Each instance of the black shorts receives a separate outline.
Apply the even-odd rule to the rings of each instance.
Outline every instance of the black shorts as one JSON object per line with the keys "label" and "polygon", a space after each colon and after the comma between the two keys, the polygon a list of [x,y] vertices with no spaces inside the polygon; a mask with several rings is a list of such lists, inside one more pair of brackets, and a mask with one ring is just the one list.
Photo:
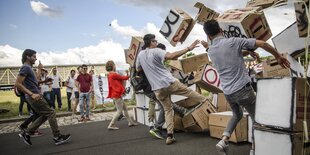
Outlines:
{"label": "black shorts", "polygon": [[79,93],[80,92],[76,91],[73,93],[75,94],[75,98],[78,99],[79,97]]}

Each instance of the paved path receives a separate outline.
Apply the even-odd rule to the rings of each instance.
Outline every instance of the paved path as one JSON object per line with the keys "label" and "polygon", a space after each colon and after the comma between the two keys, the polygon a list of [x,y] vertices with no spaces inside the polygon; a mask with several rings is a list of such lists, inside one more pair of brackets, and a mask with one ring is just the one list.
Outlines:
{"label": "paved path", "polygon": [[[0,126],[0,134],[6,133],[19,132],[18,126],[23,122],[21,121],[19,121],[17,122],[1,123]],[[107,112],[95,113],[91,113],[90,117],[91,121],[87,121],[86,123],[100,121],[111,120],[115,112],[115,111],[111,112]],[[79,115],[72,115],[71,116],[57,117],[58,125],[61,126],[71,125],[75,124],[84,123],[86,122],[78,122]],[[50,127],[49,126],[48,121],[46,121],[40,128],[41,129]],[[132,110],[129,110],[129,114],[132,116],[133,115]]]}

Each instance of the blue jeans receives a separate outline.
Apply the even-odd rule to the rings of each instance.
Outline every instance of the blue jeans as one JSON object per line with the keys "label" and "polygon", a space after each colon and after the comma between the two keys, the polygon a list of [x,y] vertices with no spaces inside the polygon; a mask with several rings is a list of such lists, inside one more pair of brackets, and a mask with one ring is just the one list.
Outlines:
{"label": "blue jeans", "polygon": [[[89,115],[89,110],[90,100],[90,96],[88,92],[86,93],[82,93],[82,91],[79,95],[79,99],[80,113],[82,117],[83,117],[85,114],[87,118]],[[86,112],[84,115],[84,103],[86,103]],[[87,101],[84,101],[85,100]]]}
{"label": "blue jeans", "polygon": [[[46,92],[45,93],[44,91],[43,96],[48,103],[50,107],[53,107],[53,104],[51,100],[51,92],[49,91]],[[54,105],[54,107],[55,107],[55,106]]]}
{"label": "blue jeans", "polygon": [[[256,96],[253,89],[251,85],[247,85],[234,93],[229,95],[225,95],[226,99],[230,105],[233,113],[233,115],[229,122],[228,123],[223,135],[224,136],[230,137],[232,133],[236,127],[238,123],[242,118],[243,116],[243,112],[242,108],[245,108],[249,114],[249,115],[254,123],[255,110]],[[252,134],[253,132],[253,127],[252,129]]]}
{"label": "blue jeans", "polygon": [[57,96],[58,109],[59,108],[61,108],[62,107],[61,94],[60,88],[52,88],[52,105],[55,109],[55,98],[56,100],[55,96]]}

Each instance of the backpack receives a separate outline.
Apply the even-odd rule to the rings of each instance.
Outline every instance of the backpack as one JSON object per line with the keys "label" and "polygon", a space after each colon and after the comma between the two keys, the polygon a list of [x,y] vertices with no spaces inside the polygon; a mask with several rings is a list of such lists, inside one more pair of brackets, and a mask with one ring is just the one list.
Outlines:
{"label": "backpack", "polygon": [[134,65],[131,69],[130,80],[131,85],[132,85],[134,90],[137,91],[139,91],[145,89],[148,83],[147,79],[146,78],[145,74],[143,70],[139,71],[139,72],[137,71],[135,66]]}

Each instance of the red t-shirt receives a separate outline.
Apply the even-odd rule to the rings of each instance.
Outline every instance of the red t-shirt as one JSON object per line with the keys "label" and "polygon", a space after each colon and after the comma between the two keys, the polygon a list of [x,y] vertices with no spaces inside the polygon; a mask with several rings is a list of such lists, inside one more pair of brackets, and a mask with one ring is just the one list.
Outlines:
{"label": "red t-shirt", "polygon": [[123,80],[127,80],[130,78],[127,76],[123,76],[118,74],[114,72],[110,72],[108,75],[108,88],[109,90],[107,98],[120,98],[122,96],[125,91],[125,89],[123,85]]}
{"label": "red t-shirt", "polygon": [[79,75],[76,80],[77,81],[78,81],[80,85],[80,91],[81,93],[85,93],[89,92],[92,80],[92,76],[86,73],[87,74],[79,74]]}

